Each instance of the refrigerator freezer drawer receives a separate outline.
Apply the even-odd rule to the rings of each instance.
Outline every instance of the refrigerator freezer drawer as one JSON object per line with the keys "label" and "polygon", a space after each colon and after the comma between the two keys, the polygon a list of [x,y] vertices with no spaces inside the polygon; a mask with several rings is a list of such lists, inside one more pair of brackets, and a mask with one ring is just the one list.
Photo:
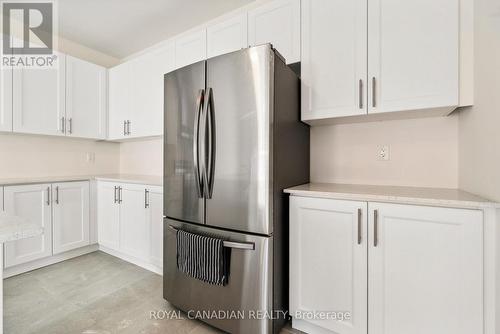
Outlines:
{"label": "refrigerator freezer drawer", "polygon": [[[270,253],[272,249],[272,237],[257,236],[240,233],[223,231],[207,227],[166,219],[164,223],[165,252],[164,257],[164,298],[173,305],[186,312],[187,317],[201,316],[205,322],[230,333],[272,333],[272,324],[270,319],[272,307],[272,266]],[[190,277],[177,270],[176,259],[176,229],[181,229],[200,234],[208,234],[224,238],[235,243],[227,243],[228,246],[237,245],[231,251],[229,280],[226,286],[211,285]],[[255,247],[241,247],[237,246],[253,244]]]}

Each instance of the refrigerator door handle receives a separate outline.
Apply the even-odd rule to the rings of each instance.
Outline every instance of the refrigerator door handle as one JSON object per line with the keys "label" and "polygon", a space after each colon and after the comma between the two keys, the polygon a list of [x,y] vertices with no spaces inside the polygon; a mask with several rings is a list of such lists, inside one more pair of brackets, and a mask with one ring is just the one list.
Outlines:
{"label": "refrigerator door handle", "polygon": [[204,158],[206,162],[204,165],[203,172],[204,194],[206,199],[210,199],[212,196],[214,179],[215,163],[215,149],[216,145],[215,143],[216,139],[215,134],[215,124],[213,102],[213,92],[212,88],[207,88],[207,95],[206,102],[204,108],[204,112],[205,122],[204,126],[206,131],[205,134],[205,138],[207,141],[207,145],[203,145],[209,149]]}
{"label": "refrigerator door handle", "polygon": [[204,90],[200,89],[198,94],[197,103],[197,108],[195,116],[194,132],[193,139],[193,160],[194,166],[195,180],[198,196],[200,198],[204,198],[202,193],[203,189],[201,176],[199,162],[199,142],[200,118],[200,114],[203,108]]}

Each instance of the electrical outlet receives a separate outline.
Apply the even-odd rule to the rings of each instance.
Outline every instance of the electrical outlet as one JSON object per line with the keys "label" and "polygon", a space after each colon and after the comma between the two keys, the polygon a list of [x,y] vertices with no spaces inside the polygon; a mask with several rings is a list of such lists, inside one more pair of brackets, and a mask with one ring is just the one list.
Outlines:
{"label": "electrical outlet", "polygon": [[95,152],[86,152],[85,155],[85,159],[86,163],[92,164],[95,163]]}
{"label": "electrical outlet", "polygon": [[390,148],[388,145],[378,146],[378,160],[381,161],[389,161],[390,159]]}

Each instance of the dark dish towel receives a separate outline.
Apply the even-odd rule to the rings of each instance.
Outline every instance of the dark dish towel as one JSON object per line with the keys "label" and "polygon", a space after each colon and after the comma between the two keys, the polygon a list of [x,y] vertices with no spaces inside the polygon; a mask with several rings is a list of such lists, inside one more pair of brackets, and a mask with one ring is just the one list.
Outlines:
{"label": "dark dish towel", "polygon": [[224,240],[214,237],[196,234],[178,229],[176,237],[177,239],[177,268],[182,272],[194,278],[210,284],[223,286],[227,284],[229,272],[229,249],[225,249],[223,244]]}

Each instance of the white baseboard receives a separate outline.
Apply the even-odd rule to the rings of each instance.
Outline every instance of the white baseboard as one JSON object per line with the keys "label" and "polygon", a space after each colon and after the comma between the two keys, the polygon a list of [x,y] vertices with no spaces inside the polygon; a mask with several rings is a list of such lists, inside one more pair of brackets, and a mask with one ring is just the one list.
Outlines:
{"label": "white baseboard", "polygon": [[76,257],[93,252],[97,251],[100,247],[96,244],[83,247],[73,250],[41,259],[18,265],[3,270],[3,279],[10,277],[50,265],[70,259]]}
{"label": "white baseboard", "polygon": [[109,248],[102,245],[99,245],[99,250],[111,255],[119,258],[127,262],[129,262],[145,269],[153,272],[160,275],[163,275],[163,268],[146,261],[134,257],[121,252]]}

